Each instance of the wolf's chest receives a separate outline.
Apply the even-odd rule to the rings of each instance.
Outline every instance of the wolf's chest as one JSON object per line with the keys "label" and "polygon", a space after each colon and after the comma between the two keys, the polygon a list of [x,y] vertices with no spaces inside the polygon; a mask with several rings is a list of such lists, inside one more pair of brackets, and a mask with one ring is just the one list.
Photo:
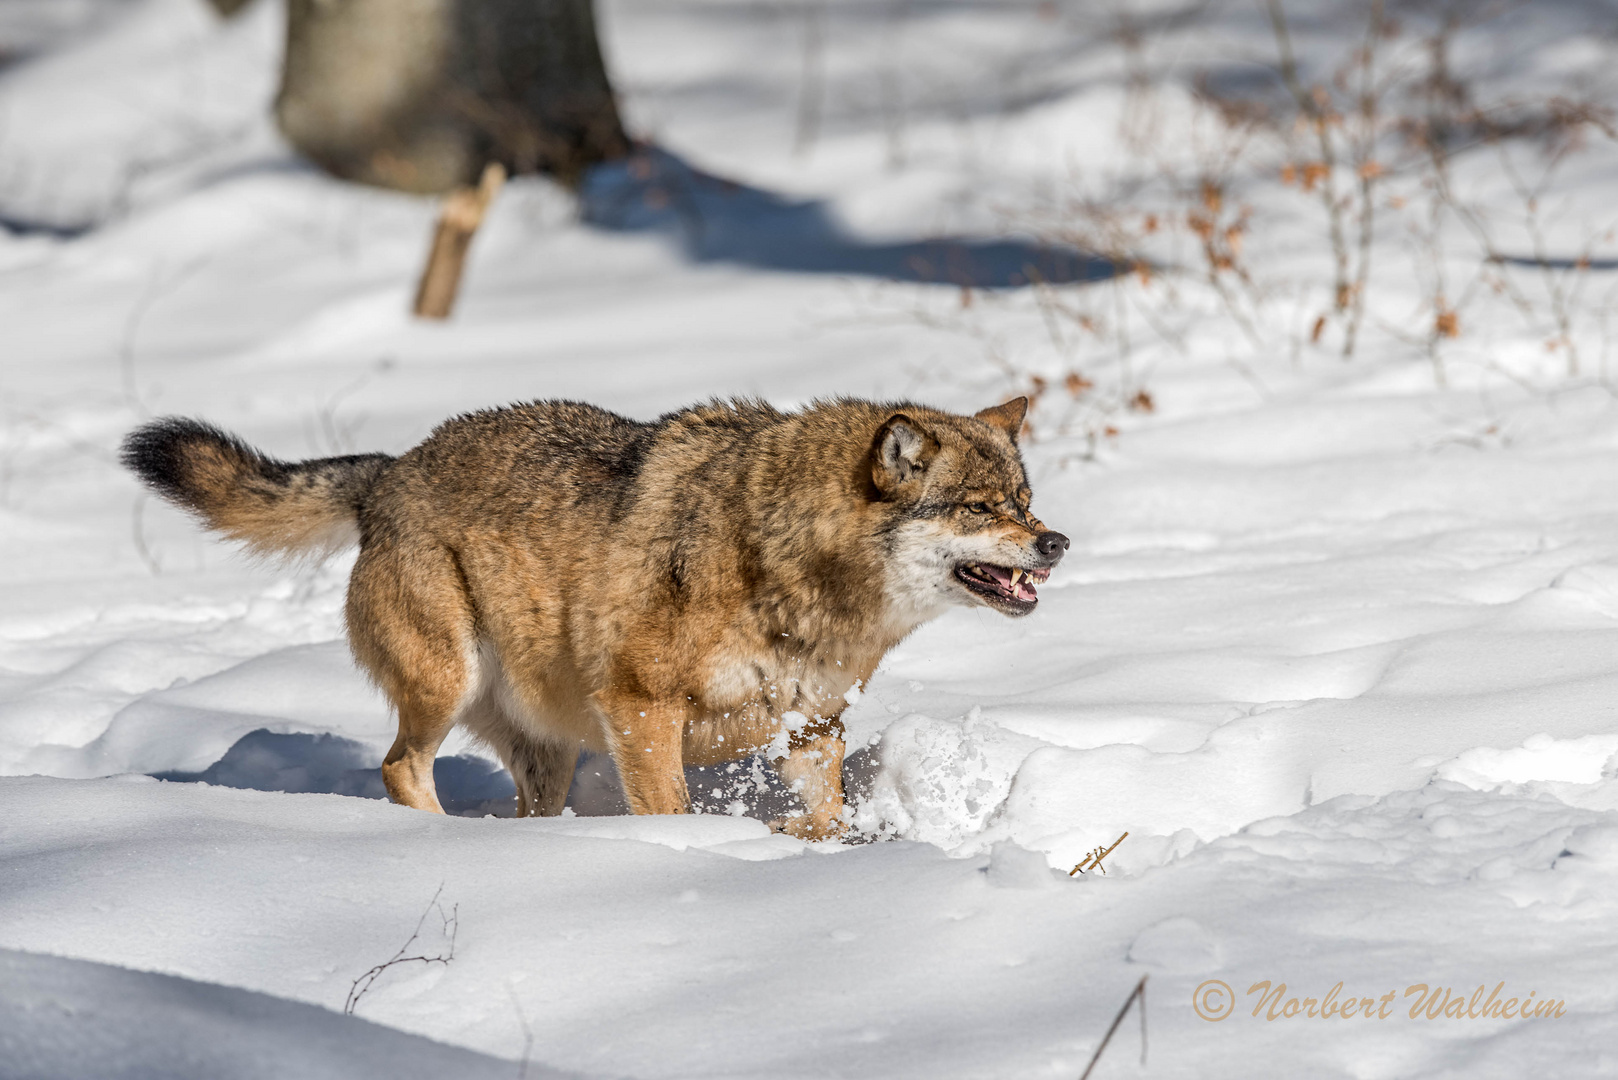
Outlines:
{"label": "wolf's chest", "polygon": [[778,717],[788,712],[797,712],[809,716],[835,716],[847,705],[846,698],[859,677],[851,667],[834,659],[807,657],[758,656],[722,657],[712,666],[704,688],[705,703],[711,711],[745,711]]}

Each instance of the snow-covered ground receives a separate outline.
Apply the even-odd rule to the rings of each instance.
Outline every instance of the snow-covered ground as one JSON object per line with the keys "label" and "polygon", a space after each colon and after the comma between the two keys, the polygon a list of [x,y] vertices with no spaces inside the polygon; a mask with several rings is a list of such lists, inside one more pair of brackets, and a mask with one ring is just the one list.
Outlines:
{"label": "snow-covered ground", "polygon": [[[1352,362],[1304,342],[1329,260],[1309,198],[1255,172],[1245,192],[1260,208],[1248,255],[1273,282],[1274,339],[1249,340],[1195,275],[992,293],[862,276],[911,240],[1012,230],[1049,216],[1065,184],[1097,192],[1139,165],[1117,118],[1142,102],[1088,5],[614,0],[601,5],[605,46],[633,128],[668,151],[659,178],[698,169],[744,184],[730,204],[704,187],[702,237],[675,216],[613,217],[533,178],[509,184],[476,244],[456,319],[424,326],[406,315],[435,204],[332,182],[290,156],[268,123],[282,12],[269,0],[220,25],[198,0],[0,4],[0,51],[27,55],[0,74],[0,551],[0,951],[0,1038],[0,1076],[88,1075],[125,1046],[133,1075],[268,1075],[279,1045],[310,1055],[279,1075],[356,1075],[406,1060],[462,1075],[881,1077],[1077,1076],[1142,974],[1151,1047],[1144,1066],[1134,1014],[1117,1031],[1096,1077],[1618,1075],[1618,414],[1603,375],[1612,153],[1597,146],[1560,169],[1541,224],[1552,255],[1593,258],[1575,282],[1582,377],[1567,378],[1537,268],[1467,300],[1438,385],[1428,347],[1403,332],[1429,266],[1390,210],[1366,339]],[[143,494],[114,461],[121,434],[152,414],[200,414],[285,457],[407,448],[454,411],[533,397],[580,397],[642,418],[708,395],[915,397],[969,411],[1028,388],[1030,374],[1052,380],[1029,451],[1039,515],[1076,542],[1029,620],[958,610],[903,643],[849,714],[860,824],[881,843],[809,846],[722,811],[749,775],[705,777],[711,815],[620,818],[601,762],[582,766],[569,819],[500,820],[505,783],[464,740],[447,746],[440,782],[466,816],[439,819],[383,803],[374,768],[393,736],[386,707],[349,664],[340,623],[347,559],[293,569],[251,564]],[[1570,1],[1523,6],[1461,41],[1458,53],[1506,94],[1611,78],[1611,43],[1588,30],[1600,9]],[[1271,49],[1261,7],[1230,4],[1195,34],[1167,20],[1147,53],[1187,69],[1223,56],[1234,69]],[[1455,181],[1516,252],[1536,242],[1487,152],[1458,160]],[[1407,986],[1449,987],[1476,1015],[1495,996],[1562,1002],[1550,1019],[1411,1016]],[[1252,1016],[1265,979],[1298,998],[1373,999],[1373,1019]],[[1337,4],[1294,5],[1303,63],[1342,44]],[[1133,333],[1077,338],[1063,311],[1100,315],[1133,303]],[[343,1020],[353,985],[421,927],[405,962],[381,974]],[[1187,116],[1189,76],[1154,102],[1167,128]],[[805,35],[820,34],[820,93],[805,104]],[[1065,871],[1127,830],[1104,875]],[[1068,369],[1097,385],[1064,408]]]}

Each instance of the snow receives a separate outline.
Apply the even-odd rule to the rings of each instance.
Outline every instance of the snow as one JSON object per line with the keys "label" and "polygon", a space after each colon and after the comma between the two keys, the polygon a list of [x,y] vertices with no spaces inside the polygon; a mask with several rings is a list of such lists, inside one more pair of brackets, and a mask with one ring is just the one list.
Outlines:
{"label": "snow", "polygon": [[[295,1076],[323,1080],[375,1074],[404,1077],[511,1077],[513,1064],[312,1007],[261,994],[89,962],[0,949],[0,1077],[87,1076],[136,1079],[159,1076],[182,1080]],[[523,1074],[541,1080],[571,1075],[529,1064]]]}
{"label": "snow", "polygon": [[[581,205],[544,180],[513,180],[477,239],[455,319],[423,326],[406,315],[435,204],[332,182],[289,154],[268,123],[282,13],[271,1],[221,24],[196,0],[110,1],[0,8],[0,98],[0,951],[0,1075],[239,1075],[373,1072],[735,1078],[1076,1076],[1143,973],[1151,1050],[1143,1067],[1132,1013],[1095,1074],[1206,1078],[1271,1073],[1353,1077],[1618,1074],[1618,408],[1603,371],[1610,270],[1579,278],[1581,378],[1566,377],[1550,324],[1481,288],[1462,310],[1443,385],[1403,324],[1425,279],[1419,254],[1382,259],[1364,347],[1351,363],[1303,342],[1327,275],[1316,206],[1266,173],[1246,181],[1272,228],[1249,239],[1254,264],[1278,284],[1264,312],[1280,328],[1255,348],[1190,273],[1131,290],[1104,281],[968,293],[905,266],[938,237],[966,237],[1003,285],[1062,185],[1096,192],[1141,166],[1115,120],[1135,100],[1102,21],[1069,4],[786,5],[619,0],[601,4],[604,44],[635,132],[658,140],[653,182],[686,186],[704,222],[632,205],[642,176],[604,170]],[[1028,451],[1039,516],[1075,542],[1028,620],[957,610],[905,641],[849,707],[850,779],[867,844],[805,844],[765,828],[785,796],[752,767],[701,774],[702,816],[626,818],[603,762],[583,763],[563,819],[507,820],[510,783],[459,736],[438,765],[449,819],[387,805],[374,769],[393,737],[386,706],[348,661],[340,612],[350,555],[290,568],[247,561],[139,491],[114,460],[121,434],[152,414],[200,414],[285,457],[407,448],[454,411],[533,397],[579,397],[643,418],[709,395],[914,397],[970,411],[1074,368],[1098,384],[1088,399],[1045,398]],[[1516,9],[1459,40],[1456,54],[1502,101],[1611,78],[1610,47],[1572,0]],[[1233,83],[1271,48],[1261,9],[1232,6],[1201,32],[1155,29],[1150,63]],[[1603,257],[1615,156],[1602,143],[1563,167],[1543,223],[1552,253]],[[1557,1019],[1412,1019],[1405,988],[1425,983],[1480,1002],[1500,983],[1506,995],[1564,1002]],[[1394,996],[1385,1019],[1262,1018],[1247,988],[1267,980],[1302,998]],[[1511,252],[1532,248],[1521,207],[1483,151],[1455,167]],[[812,140],[797,138],[806,14],[825,17],[825,88]],[[1156,104],[1166,160],[1195,162],[1194,94],[1170,78]],[[1302,63],[1320,70],[1346,33],[1342,5],[1293,5]],[[1049,298],[1096,317],[1133,303],[1134,342],[1051,333]],[[354,981],[396,953],[420,923],[423,954],[454,959],[390,967],[344,1019]],[[1198,1017],[1192,995],[1214,978],[1231,987],[1235,1013],[1216,1024]],[[1127,832],[1101,874],[1066,871]],[[1547,278],[1503,268],[1535,304]],[[1399,253],[1405,223],[1388,213],[1383,240]],[[1163,241],[1161,266],[1192,258]],[[1121,405],[1149,389],[1150,413]]]}

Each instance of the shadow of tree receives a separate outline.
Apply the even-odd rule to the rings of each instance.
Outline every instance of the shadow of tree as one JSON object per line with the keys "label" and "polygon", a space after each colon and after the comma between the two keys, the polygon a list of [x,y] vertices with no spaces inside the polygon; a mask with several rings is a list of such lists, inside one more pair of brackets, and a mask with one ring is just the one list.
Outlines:
{"label": "shadow of tree", "polygon": [[702,172],[671,153],[653,146],[641,146],[629,157],[596,167],[587,174],[578,191],[583,221],[611,231],[661,233],[675,239],[687,257],[696,262],[726,262],[768,270],[875,277],[897,281],[991,288],[1016,288],[1040,281],[1051,283],[1090,282],[1114,276],[1110,261],[1072,248],[1020,239],[980,240],[945,237],[899,242],[870,242],[848,236],[820,201],[799,201]]}

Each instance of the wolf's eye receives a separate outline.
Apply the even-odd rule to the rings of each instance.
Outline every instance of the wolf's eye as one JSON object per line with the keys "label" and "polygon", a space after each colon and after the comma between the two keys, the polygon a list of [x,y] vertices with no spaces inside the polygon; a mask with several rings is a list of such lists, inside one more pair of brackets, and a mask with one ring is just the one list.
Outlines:
{"label": "wolf's eye", "polygon": [[990,508],[987,504],[979,502],[966,505],[966,509],[973,514],[986,514],[990,512]]}

